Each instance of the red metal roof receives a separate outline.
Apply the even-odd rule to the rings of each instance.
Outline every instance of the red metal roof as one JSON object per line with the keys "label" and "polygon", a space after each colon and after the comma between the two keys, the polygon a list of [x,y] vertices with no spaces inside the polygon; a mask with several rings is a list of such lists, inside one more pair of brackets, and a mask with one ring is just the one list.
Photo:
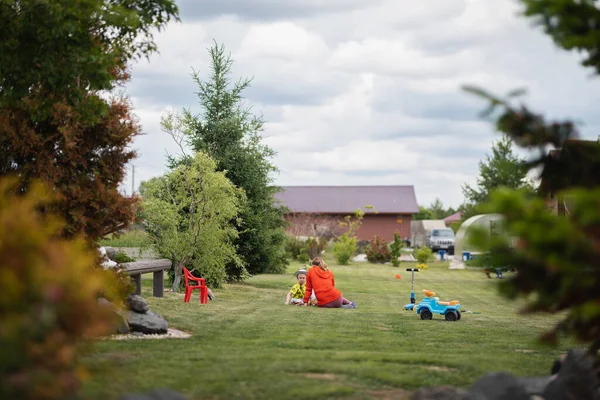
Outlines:
{"label": "red metal roof", "polygon": [[386,213],[411,214],[419,212],[413,185],[409,186],[285,186],[282,191],[274,196],[293,212],[320,213],[351,213],[359,208],[366,212],[372,212],[364,206],[373,206],[378,213]]}
{"label": "red metal roof", "polygon": [[456,221],[460,221],[462,217],[462,212],[459,211],[444,218],[443,221],[447,224]]}

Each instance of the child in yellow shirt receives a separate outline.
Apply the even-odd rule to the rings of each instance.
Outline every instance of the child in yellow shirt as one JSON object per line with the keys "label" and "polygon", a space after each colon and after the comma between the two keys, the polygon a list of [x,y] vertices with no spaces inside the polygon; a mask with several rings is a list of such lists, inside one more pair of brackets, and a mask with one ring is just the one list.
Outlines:
{"label": "child in yellow shirt", "polygon": [[[294,274],[298,282],[294,285],[292,287],[288,293],[286,299],[285,304],[299,305],[303,305],[303,299],[305,295],[306,285],[306,279],[307,273],[306,269],[301,269]],[[316,298],[313,291],[311,295],[311,300],[309,303],[316,300]]]}

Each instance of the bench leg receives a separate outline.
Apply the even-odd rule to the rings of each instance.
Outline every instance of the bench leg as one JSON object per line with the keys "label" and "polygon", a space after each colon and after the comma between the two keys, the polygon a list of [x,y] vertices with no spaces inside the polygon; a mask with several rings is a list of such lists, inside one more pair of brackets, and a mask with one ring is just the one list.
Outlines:
{"label": "bench leg", "polygon": [[133,284],[134,282],[136,287],[135,291],[135,294],[140,295],[141,295],[141,274],[134,274],[136,275],[131,275],[131,281]]}
{"label": "bench leg", "polygon": [[153,296],[156,297],[163,297],[164,293],[164,272],[162,269],[161,271],[157,271],[153,272]]}

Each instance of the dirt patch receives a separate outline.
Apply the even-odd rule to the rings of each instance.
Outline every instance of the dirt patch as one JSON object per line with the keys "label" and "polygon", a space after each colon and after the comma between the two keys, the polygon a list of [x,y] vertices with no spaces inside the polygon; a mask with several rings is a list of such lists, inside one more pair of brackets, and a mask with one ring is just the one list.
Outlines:
{"label": "dirt patch", "polygon": [[308,373],[303,375],[307,378],[314,379],[332,380],[336,380],[339,379],[339,376],[334,374],[329,374],[323,373],[325,374],[315,373]]}
{"label": "dirt patch", "polygon": [[377,330],[384,331],[391,331],[391,328],[385,327],[376,327]]}
{"label": "dirt patch", "polygon": [[377,399],[392,400],[390,399],[401,400],[407,400],[411,398],[411,392],[401,389],[390,389],[386,390],[363,390],[362,392],[372,398]]}
{"label": "dirt patch", "polygon": [[537,350],[523,349],[517,349],[516,352],[525,353],[535,353],[536,351]]}
{"label": "dirt patch", "polygon": [[424,368],[431,371],[448,372],[456,372],[457,370],[457,369],[449,367],[443,366],[427,366]]}

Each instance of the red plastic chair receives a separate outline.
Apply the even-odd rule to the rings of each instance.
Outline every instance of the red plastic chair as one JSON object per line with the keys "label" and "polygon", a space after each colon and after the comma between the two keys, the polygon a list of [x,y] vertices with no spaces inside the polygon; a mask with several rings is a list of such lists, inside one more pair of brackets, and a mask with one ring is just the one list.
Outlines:
{"label": "red plastic chair", "polygon": [[[200,304],[208,304],[208,288],[206,285],[204,278],[198,278],[192,275],[184,266],[183,270],[185,278],[185,282],[186,290],[184,300],[185,303],[189,303],[193,290],[198,289],[200,290]],[[190,285],[190,281],[198,282],[198,285]]]}

